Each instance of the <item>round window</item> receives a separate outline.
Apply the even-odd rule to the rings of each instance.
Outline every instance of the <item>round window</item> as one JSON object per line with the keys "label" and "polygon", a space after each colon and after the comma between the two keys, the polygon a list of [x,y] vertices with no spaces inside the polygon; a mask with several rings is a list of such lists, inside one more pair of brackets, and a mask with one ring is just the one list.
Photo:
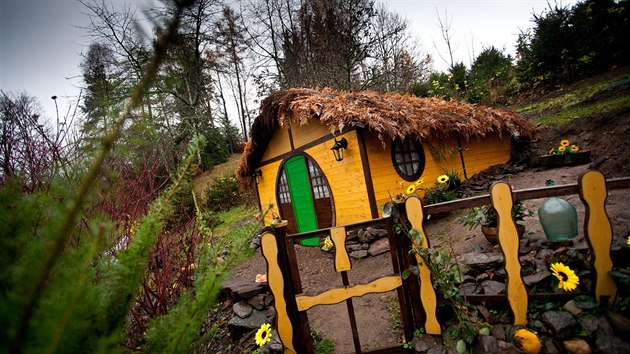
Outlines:
{"label": "round window", "polygon": [[401,140],[398,139],[393,142],[392,149],[392,162],[398,174],[406,181],[416,181],[422,174],[425,167],[425,157],[422,145],[418,142],[411,139]]}

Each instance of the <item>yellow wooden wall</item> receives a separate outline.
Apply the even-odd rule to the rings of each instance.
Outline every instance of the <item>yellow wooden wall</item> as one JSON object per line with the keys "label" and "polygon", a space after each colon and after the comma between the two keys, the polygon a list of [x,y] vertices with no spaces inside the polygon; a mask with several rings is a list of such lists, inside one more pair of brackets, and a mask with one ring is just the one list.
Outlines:
{"label": "yellow wooden wall", "polygon": [[318,163],[320,168],[327,179],[332,192],[336,217],[336,225],[340,226],[359,221],[371,219],[371,214],[361,159],[356,131],[352,131],[337,137],[338,140],[345,136],[348,142],[348,147],[345,152],[343,161],[339,162],[335,160],[332,152],[330,149],[334,143],[332,138],[317,146],[307,149],[306,152],[309,155]]}
{"label": "yellow wooden wall", "polygon": [[[392,197],[403,192],[412,183],[399,176],[393,165],[391,157],[391,142],[387,141],[384,149],[376,134],[366,131],[366,142],[376,201],[377,206],[381,206],[390,200],[390,195]],[[509,137],[501,139],[497,136],[491,136],[479,141],[473,139],[469,141],[460,141],[465,149],[464,156],[468,177],[492,165],[503,163],[509,161],[511,145]],[[425,155],[425,169],[422,175],[425,188],[433,187],[437,177],[448,171],[455,170],[463,181],[463,171],[459,154],[455,153],[451,156],[449,152],[451,148],[457,147],[457,137],[453,136],[442,141],[442,147],[439,141],[426,142],[422,144]],[[442,151],[444,159],[436,161],[431,152],[430,146]],[[423,192],[419,190],[418,195],[422,196]],[[379,215],[383,214],[379,207]]]}
{"label": "yellow wooden wall", "polygon": [[311,120],[308,125],[300,126],[295,123],[291,124],[291,131],[293,138],[294,146],[296,149],[301,147],[317,139],[325,136],[331,134],[327,127],[321,124],[320,120]]}
{"label": "yellow wooden wall", "polygon": [[265,225],[269,225],[273,219],[272,211],[279,215],[279,211],[276,196],[276,183],[280,166],[282,161],[278,161],[265,165],[259,167],[262,172],[262,176],[259,180],[258,188],[258,192],[262,210],[260,211],[263,212],[271,205],[272,207],[265,217]]}
{"label": "yellow wooden wall", "polygon": [[288,128],[280,128],[275,131],[261,159],[262,162],[289,152],[291,151]]}

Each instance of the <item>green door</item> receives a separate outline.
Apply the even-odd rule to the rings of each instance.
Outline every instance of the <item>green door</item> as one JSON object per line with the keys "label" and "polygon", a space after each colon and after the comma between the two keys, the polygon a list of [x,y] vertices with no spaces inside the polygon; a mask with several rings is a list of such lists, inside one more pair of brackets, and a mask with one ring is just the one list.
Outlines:
{"label": "green door", "polygon": [[[299,155],[291,158],[285,163],[285,170],[297,226],[297,231],[300,233],[318,229],[317,219],[315,211],[306,163],[304,156]],[[307,245],[318,246],[318,238],[311,239],[304,240],[303,244]]]}

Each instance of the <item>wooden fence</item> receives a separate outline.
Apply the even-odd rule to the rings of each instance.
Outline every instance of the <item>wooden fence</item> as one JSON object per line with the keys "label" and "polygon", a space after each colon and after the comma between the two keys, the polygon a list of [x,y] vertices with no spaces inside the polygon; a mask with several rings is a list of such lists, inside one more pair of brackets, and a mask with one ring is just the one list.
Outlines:
{"label": "wooden fence", "polygon": [[[511,216],[513,201],[574,194],[578,194],[585,206],[584,233],[592,254],[591,263],[594,276],[592,294],[597,301],[613,302],[616,295],[616,286],[608,272],[612,269],[610,250],[612,242],[612,228],[605,210],[605,203],[608,190],[630,188],[630,177],[606,180],[599,171],[589,171],[582,175],[576,184],[512,191],[509,185],[501,182],[492,185],[490,194],[422,207],[419,197],[413,196],[406,199],[404,212],[411,226],[423,233],[422,244],[416,245],[407,237],[397,237],[393,231],[393,221],[389,218],[374,219],[349,225],[318,230],[299,234],[286,235],[286,226],[280,225],[264,230],[261,239],[262,251],[268,266],[268,284],[274,296],[277,322],[276,327],[286,353],[313,353],[313,347],[306,311],[314,306],[335,304],[345,301],[347,305],[355,352],[362,353],[355,317],[352,299],[370,293],[377,293],[396,290],[400,307],[404,338],[408,341],[412,340],[414,328],[424,327],[429,334],[441,334],[441,327],[436,316],[437,296],[433,287],[429,269],[419,256],[409,256],[411,247],[429,248],[429,240],[423,228],[424,215],[490,204],[497,210],[499,243],[503,254],[506,274],[506,294],[493,295],[489,294],[466,295],[466,301],[507,301],[514,315],[514,324],[526,325],[527,321],[526,313],[529,299],[548,299],[572,297],[579,294],[542,294],[528,295],[521,274],[521,267],[518,257],[519,240],[515,224]],[[388,236],[392,261],[392,273],[365,284],[349,284],[347,272],[353,269],[345,247],[347,232],[383,223],[387,225]],[[330,289],[315,295],[303,295],[294,245],[300,240],[316,236],[325,237],[329,234],[335,246],[335,269],[341,276],[343,287]],[[393,353],[402,351],[401,344],[363,353]],[[403,279],[400,272],[414,265],[418,266],[420,274]]]}

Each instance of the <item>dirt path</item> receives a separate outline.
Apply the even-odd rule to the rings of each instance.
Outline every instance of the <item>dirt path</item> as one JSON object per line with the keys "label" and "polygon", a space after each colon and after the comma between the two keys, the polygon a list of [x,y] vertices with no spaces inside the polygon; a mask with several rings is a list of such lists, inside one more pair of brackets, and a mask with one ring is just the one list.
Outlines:
{"label": "dirt path", "polygon": [[[357,316],[359,335],[362,340],[362,348],[371,349],[400,343],[402,335],[397,308],[397,300],[395,292],[383,294],[373,294],[352,300]],[[468,210],[462,210],[451,213],[447,218],[430,221],[425,227],[431,246],[440,248],[452,246],[456,254],[474,251],[498,251],[498,246],[491,246],[478,229],[470,230],[462,224]],[[304,293],[315,294],[330,288],[342,286],[341,278],[333,269],[334,260],[333,255],[314,248],[297,246],[296,249]],[[325,337],[334,341],[337,353],[355,352],[354,350],[346,303],[329,306],[317,306],[307,312],[311,329],[318,331]],[[514,185],[516,189],[542,187],[547,179],[553,179],[558,185],[576,182],[579,175],[588,169],[588,165],[544,170],[529,170],[516,174],[506,176],[505,181]],[[611,219],[615,236],[615,242],[624,242],[624,238],[630,234],[630,190],[610,192],[607,202],[607,211]],[[351,284],[364,283],[392,272],[390,255],[386,253],[376,257],[352,261],[353,269],[348,273]],[[256,274],[266,272],[266,263],[258,251],[253,258],[235,270],[233,278],[254,279]],[[545,237],[537,217],[525,218],[526,232],[524,237],[536,239]],[[578,218],[582,224],[584,216],[584,209],[578,195],[565,197],[578,209]],[[526,201],[529,207],[536,211],[544,199]],[[583,242],[583,231],[581,227],[576,242]]]}

